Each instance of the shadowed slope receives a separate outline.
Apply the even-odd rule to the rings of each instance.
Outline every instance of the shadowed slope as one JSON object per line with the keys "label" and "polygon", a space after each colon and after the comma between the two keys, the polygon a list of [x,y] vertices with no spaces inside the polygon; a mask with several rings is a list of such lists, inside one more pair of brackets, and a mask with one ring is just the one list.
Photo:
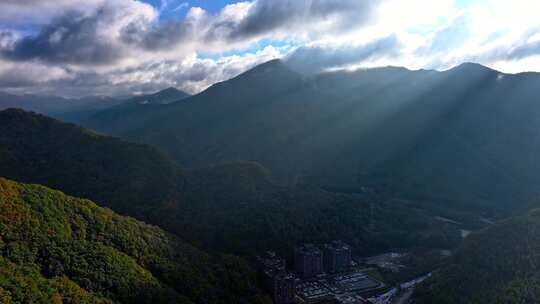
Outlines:
{"label": "shadowed slope", "polygon": [[473,303],[481,304],[486,303],[538,303],[540,294],[540,245],[540,210],[535,210],[526,215],[500,222],[487,229],[470,235],[455,256],[446,267],[439,271],[416,292],[416,303],[438,303],[442,304]]}
{"label": "shadowed slope", "polygon": [[540,136],[537,131],[540,127],[540,108],[536,98],[540,84],[540,76],[534,73],[513,75],[502,74],[477,64],[464,64],[448,71],[412,71],[393,67],[345,72],[327,73],[308,78],[292,72],[279,61],[271,61],[226,82],[217,84],[205,91],[182,102],[158,108],[151,113],[137,113],[111,121],[96,119],[91,125],[101,130],[160,147],[185,167],[201,167],[212,164],[241,160],[257,161],[272,171],[280,180],[290,182],[306,176],[313,182],[326,188],[357,192],[364,186],[374,186],[401,197],[429,201],[437,206],[443,202],[460,208],[489,210],[512,209],[508,202],[521,205],[540,194],[540,163],[533,160],[540,150]]}
{"label": "shadowed slope", "polygon": [[84,196],[112,209],[159,226],[187,240],[199,244],[205,249],[243,254],[251,256],[265,250],[274,249],[289,254],[296,243],[310,240],[323,242],[338,238],[348,241],[360,252],[372,252],[389,248],[414,246],[453,247],[459,239],[458,229],[447,225],[442,225],[428,212],[405,203],[379,203],[376,197],[335,194],[300,183],[291,187],[281,186],[272,182],[266,169],[254,162],[241,162],[187,171],[179,170],[176,165],[154,149],[147,146],[129,143],[118,139],[97,135],[88,130],[38,115],[17,110],[0,111],[0,174],[21,181],[39,183],[60,189],[70,194]]}

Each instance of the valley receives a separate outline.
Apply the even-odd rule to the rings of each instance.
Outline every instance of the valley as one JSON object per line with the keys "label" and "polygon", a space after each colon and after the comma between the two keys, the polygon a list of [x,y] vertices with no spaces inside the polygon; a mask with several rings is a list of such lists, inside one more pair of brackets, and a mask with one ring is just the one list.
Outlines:
{"label": "valley", "polygon": [[[99,255],[130,256],[127,269],[112,269],[111,276],[122,276],[123,271],[141,271],[125,286],[131,289],[140,277],[148,276],[148,296],[136,296],[138,302],[165,301],[193,303],[281,303],[260,278],[256,280],[257,256],[269,250],[289,261],[295,261],[294,249],[301,243],[323,244],[341,238],[355,253],[353,268],[338,275],[325,274],[316,280],[295,278],[292,302],[383,303],[431,303],[449,293],[444,280],[462,274],[451,265],[463,263],[463,252],[476,237],[504,224],[504,219],[534,207],[535,187],[531,186],[538,178],[533,155],[538,147],[524,141],[520,134],[534,132],[535,119],[490,138],[492,130],[500,127],[496,120],[484,120],[480,126],[469,117],[473,111],[483,111],[484,99],[494,103],[492,117],[510,124],[516,119],[505,111],[522,111],[519,105],[532,103],[532,91],[524,90],[513,106],[490,98],[523,81],[536,81],[536,74],[524,80],[518,75],[508,78],[509,84],[494,83],[498,72],[476,65],[466,64],[447,72],[421,71],[387,68],[306,77],[290,70],[280,61],[271,61],[191,97],[171,89],[127,100],[103,110],[87,110],[63,119],[99,129],[93,130],[42,115],[17,109],[0,110],[0,173],[8,185],[41,184],[73,196],[89,199],[110,211],[151,224],[205,259],[200,265],[216,267],[217,274],[205,268],[194,291],[177,283],[194,279],[198,275],[171,255],[166,271],[113,245],[98,235],[86,241],[71,233],[76,245],[66,245],[66,238],[57,245],[69,255],[52,262],[46,259],[52,254],[30,242],[13,256],[9,246],[14,246],[6,229],[15,224],[3,218],[1,258],[7,270],[1,288],[8,288],[9,296],[28,303],[9,276],[34,284],[36,289],[51,288],[56,292],[42,295],[43,300],[58,295],[69,297],[66,286],[90,303],[133,302],[128,292],[96,279],[93,268],[82,274],[65,270],[71,257],[91,250]],[[487,91],[467,98],[471,79]],[[495,141],[503,138],[520,151],[509,153]],[[29,271],[18,255],[30,255],[37,249]],[[467,110],[456,104],[455,92],[460,90],[468,101],[460,101]],[[37,208],[36,216],[50,219],[50,212]],[[507,277],[522,286],[520,272]],[[90,255],[92,266],[108,262]],[[19,202],[8,195],[3,199],[4,205]],[[50,280],[60,274],[66,278],[65,284]],[[186,267],[187,277],[178,277],[180,267]],[[49,273],[56,263],[65,268]],[[384,91],[385,85],[396,88],[395,92]],[[461,82],[465,74],[469,78],[467,87]],[[63,195],[51,201],[63,201]],[[43,237],[44,229],[35,233]]]}
{"label": "valley", "polygon": [[443,0],[0,0],[0,304],[540,304],[540,18],[540,0]]}

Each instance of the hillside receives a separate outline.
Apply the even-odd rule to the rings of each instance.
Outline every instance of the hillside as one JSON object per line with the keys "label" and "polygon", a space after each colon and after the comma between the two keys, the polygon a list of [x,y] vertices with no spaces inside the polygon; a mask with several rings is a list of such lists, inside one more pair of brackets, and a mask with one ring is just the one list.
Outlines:
{"label": "hillside", "polygon": [[[366,186],[371,186],[403,198],[429,202],[433,207],[448,206],[485,212],[507,211],[522,205],[540,194],[540,164],[534,160],[540,149],[537,131],[540,127],[540,107],[537,103],[540,75],[533,73],[511,75],[498,72],[476,64],[465,64],[445,72],[423,70],[415,71],[392,67],[343,72],[326,73],[308,77],[295,73],[280,61],[272,61],[178,103],[158,107],[151,111],[137,111],[121,117],[97,117],[86,124],[103,132],[154,145],[164,150],[183,167],[196,168],[232,161],[247,160],[259,162],[282,181],[291,182],[302,176],[327,189],[355,192]],[[511,208],[507,202],[515,202]]]}
{"label": "hillside", "polygon": [[32,114],[19,110],[11,109],[0,112],[1,129],[0,142],[0,175],[19,181],[42,184],[65,192],[75,196],[88,198],[123,214],[142,215],[150,208],[159,208],[167,199],[175,196],[182,183],[182,177],[177,167],[157,150],[145,145],[130,144],[119,139],[99,135],[71,124],[66,124],[40,115]]}
{"label": "hillside", "polygon": [[540,303],[540,210],[534,210],[527,215],[506,220],[480,232],[471,234],[465,241],[463,245],[448,265],[440,271],[420,289],[416,293],[416,299],[414,303],[438,303],[442,304],[467,303],[483,304],[500,303],[511,304],[516,303]]}
{"label": "hillside", "polygon": [[310,240],[325,241],[340,238],[353,244],[358,253],[370,253],[390,248],[416,246],[452,248],[460,241],[459,227],[436,219],[434,214],[407,202],[387,202],[374,195],[367,194],[356,196],[332,193],[301,183],[295,186],[283,186],[273,183],[268,170],[254,162],[240,162],[194,170],[182,170],[158,151],[150,147],[96,134],[88,130],[38,115],[18,110],[0,111],[0,171],[3,176],[19,181],[37,183],[59,189],[69,194],[89,198],[101,205],[159,226],[208,250],[229,252],[252,256],[265,250],[273,249],[289,255],[296,243]]}
{"label": "hillside", "polygon": [[22,184],[0,178],[0,299],[2,303],[240,303],[257,302],[254,278],[248,267],[236,258],[227,256],[212,257],[181,241],[176,237],[154,226],[147,225],[130,218],[117,215],[108,209],[101,208],[90,201],[67,196],[61,192],[48,189],[42,186]]}

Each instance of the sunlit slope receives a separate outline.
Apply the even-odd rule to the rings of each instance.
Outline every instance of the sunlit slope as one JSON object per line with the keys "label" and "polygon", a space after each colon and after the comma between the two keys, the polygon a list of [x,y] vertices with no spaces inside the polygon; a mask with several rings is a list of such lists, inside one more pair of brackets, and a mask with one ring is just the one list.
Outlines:
{"label": "sunlit slope", "polygon": [[154,226],[147,225],[131,218],[119,216],[108,209],[101,208],[90,201],[67,196],[60,192],[37,185],[26,185],[0,178],[0,299],[9,299],[15,303],[150,303],[237,303],[254,291],[254,279],[251,272],[237,259],[230,257],[213,258]]}

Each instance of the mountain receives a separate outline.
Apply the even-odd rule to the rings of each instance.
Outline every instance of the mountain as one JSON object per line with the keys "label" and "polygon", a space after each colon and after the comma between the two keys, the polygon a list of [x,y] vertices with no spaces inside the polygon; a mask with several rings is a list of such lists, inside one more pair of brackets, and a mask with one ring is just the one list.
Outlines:
{"label": "mountain", "polygon": [[58,117],[67,113],[76,112],[99,111],[112,106],[120,104],[122,101],[111,97],[101,96],[88,96],[81,98],[67,98],[55,96],[44,96],[28,94],[18,95],[0,92],[0,110],[11,108],[18,108]]}
{"label": "mountain", "polygon": [[324,242],[334,239],[342,239],[352,244],[359,254],[376,252],[390,248],[421,247],[452,248],[460,242],[459,226],[439,221],[438,215],[454,216],[440,213],[434,214],[406,201],[385,201],[369,193],[350,195],[333,193],[300,182],[294,186],[282,186],[273,181],[267,169],[254,162],[237,162],[190,170],[182,169],[156,149],[145,145],[130,143],[116,138],[99,135],[91,131],[39,115],[18,110],[0,111],[0,175],[17,181],[41,184],[61,190],[68,194],[91,199],[101,206],[110,207],[115,211],[157,225],[209,251],[234,253],[249,257],[270,249],[289,255],[297,243],[308,241]]}
{"label": "mountain", "polygon": [[42,116],[15,109],[0,111],[1,130],[0,143],[0,175],[12,179],[23,182],[42,184],[79,197],[89,198],[103,206],[111,208],[120,213],[133,215],[146,214],[148,209],[161,207],[168,199],[175,196],[184,180],[177,166],[152,147],[128,143],[116,138],[101,136],[91,131]]}
{"label": "mountain", "polygon": [[148,113],[161,108],[166,105],[183,100],[189,97],[190,95],[184,92],[171,87],[155,93],[151,94],[135,96],[127,99],[122,103],[100,111],[81,111],[60,117],[60,119],[83,124],[91,124],[92,121],[113,121],[122,117],[127,117],[133,115],[139,115],[143,118]]}
{"label": "mountain", "polygon": [[540,163],[536,161],[539,151],[540,106],[537,98],[540,86],[540,74],[504,74],[477,64],[467,63],[443,72],[424,70],[413,71],[402,68],[388,67],[345,72],[324,73],[309,77],[293,72],[280,60],[266,63],[183,101],[156,108],[152,111],[138,110],[123,116],[107,117],[98,115],[83,124],[103,132],[150,144],[162,149],[185,168],[199,168],[204,166],[242,160],[256,161],[269,169],[280,181],[292,183],[300,177],[325,188],[337,191],[358,192],[364,187],[374,187],[403,199],[422,201],[436,208],[447,207],[497,214],[519,208],[540,195]]}
{"label": "mountain", "polygon": [[176,237],[160,229],[114,213],[109,209],[101,208],[89,200],[75,198],[42,186],[23,184],[0,178],[0,299],[2,303],[253,303],[260,300],[256,293],[254,277],[248,266],[238,259],[230,256],[212,257],[181,241]]}
{"label": "mountain", "polygon": [[482,231],[474,233],[467,237],[461,247],[447,266],[434,274],[433,278],[427,281],[421,288],[416,291],[414,303],[438,303],[442,304],[465,303],[504,303],[508,304],[519,303],[539,303],[540,295],[540,210],[534,210],[526,215],[513,218],[500,222]]}
{"label": "mountain", "polygon": [[55,96],[45,96],[28,94],[18,95],[0,92],[0,110],[11,108],[18,108],[51,116],[57,118],[70,121],[84,121],[99,113],[112,113],[130,111],[136,108],[140,105],[161,105],[170,103],[184,99],[191,95],[171,87],[152,94],[140,95],[128,98],[115,98],[104,96],[88,96],[80,98],[67,98]]}
{"label": "mountain", "polygon": [[146,95],[142,95],[131,98],[128,102],[143,104],[168,104],[174,102],[179,101],[186,98],[191,95],[172,87],[168,88],[163,90],[156,93]]}

